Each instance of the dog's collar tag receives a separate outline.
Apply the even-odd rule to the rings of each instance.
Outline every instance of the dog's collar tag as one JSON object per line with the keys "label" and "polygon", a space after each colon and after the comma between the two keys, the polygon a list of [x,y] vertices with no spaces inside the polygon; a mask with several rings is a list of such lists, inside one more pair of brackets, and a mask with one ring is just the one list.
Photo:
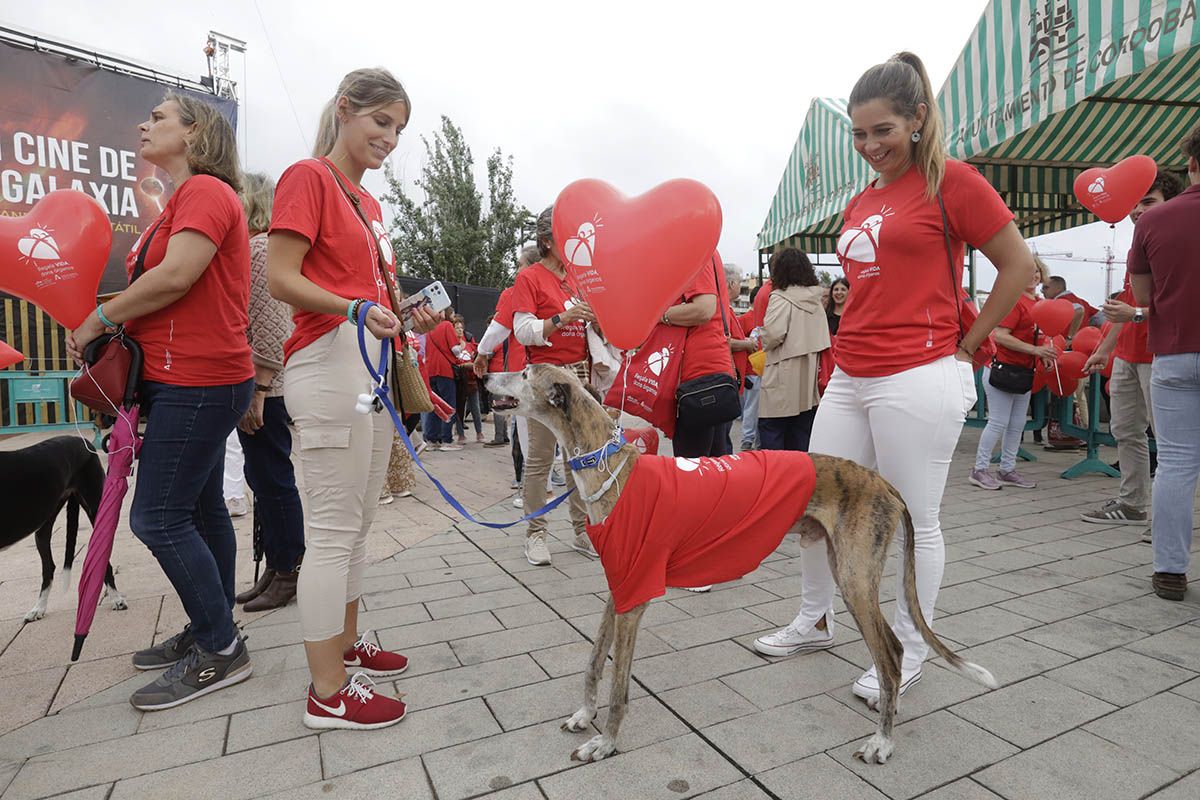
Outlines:
{"label": "dog's collar tag", "polygon": [[622,428],[618,425],[614,430],[613,437],[601,448],[568,460],[568,466],[574,471],[596,468],[601,465],[604,461],[617,452],[627,443]]}

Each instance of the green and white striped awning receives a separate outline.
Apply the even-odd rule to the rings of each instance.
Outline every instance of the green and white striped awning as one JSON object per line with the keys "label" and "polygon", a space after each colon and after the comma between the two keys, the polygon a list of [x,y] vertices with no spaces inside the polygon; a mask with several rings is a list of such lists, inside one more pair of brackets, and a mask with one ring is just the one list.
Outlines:
{"label": "green and white striped awning", "polygon": [[951,156],[972,162],[1007,199],[1025,236],[1044,234],[1095,221],[1075,200],[1071,184],[1079,171],[1136,154],[1149,155],[1164,168],[1182,169],[1186,164],[1177,144],[1200,122],[1200,34],[1196,0],[991,0],[939,94],[939,104],[947,122],[947,142]]}
{"label": "green and white striped awning", "polygon": [[757,241],[759,250],[771,251],[790,246],[809,252],[832,252],[840,229],[842,212],[850,198],[863,189],[872,177],[870,167],[853,149],[846,99],[818,98],[813,100],[791,154]]}

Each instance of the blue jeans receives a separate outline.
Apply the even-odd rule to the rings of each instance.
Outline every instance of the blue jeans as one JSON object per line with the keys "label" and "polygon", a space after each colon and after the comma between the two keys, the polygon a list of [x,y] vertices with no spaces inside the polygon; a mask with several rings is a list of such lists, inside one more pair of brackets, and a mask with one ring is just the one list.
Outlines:
{"label": "blue jeans", "polygon": [[[424,438],[431,443],[452,443],[454,418],[447,422],[443,422],[434,412],[428,412],[425,417],[424,428]],[[430,388],[453,409],[456,404],[456,392],[455,381],[451,378],[436,376],[430,376]]]}
{"label": "blue jeans", "polygon": [[760,376],[752,376],[745,379],[749,384],[743,393],[742,401],[741,434],[741,442],[755,444],[758,440],[758,412],[761,378]]}
{"label": "blue jeans", "polygon": [[813,424],[817,411],[816,406],[795,416],[768,418],[762,417],[758,418],[758,433],[760,450],[784,450],[808,452]]}
{"label": "blue jeans", "polygon": [[142,407],[147,419],[129,521],[135,536],[149,548],[179,596],[200,647],[213,653],[230,645],[237,633],[233,620],[236,538],[222,492],[225,441],[249,406],[253,388],[253,379],[238,384],[193,388],[146,381],[142,393]]}
{"label": "blue jeans", "polygon": [[288,414],[283,397],[269,397],[264,400],[263,426],[253,434],[237,431],[245,457],[245,478],[254,495],[254,518],[261,531],[263,549],[268,568],[283,573],[294,571],[305,552],[303,512],[291,458],[292,438],[288,423]]}
{"label": "blue jeans", "polygon": [[990,367],[984,367],[982,381],[987,401],[987,424],[980,438],[977,450],[975,470],[989,470],[992,453],[998,441],[1002,444],[999,471],[1005,473],[1014,471],[1028,411],[1031,393],[1015,394],[998,389],[990,384]]}
{"label": "blue jeans", "polygon": [[1158,465],[1152,491],[1154,566],[1155,572],[1182,574],[1187,572],[1191,547],[1194,500],[1200,469],[1200,352],[1155,356],[1151,372],[1151,398],[1158,456]]}

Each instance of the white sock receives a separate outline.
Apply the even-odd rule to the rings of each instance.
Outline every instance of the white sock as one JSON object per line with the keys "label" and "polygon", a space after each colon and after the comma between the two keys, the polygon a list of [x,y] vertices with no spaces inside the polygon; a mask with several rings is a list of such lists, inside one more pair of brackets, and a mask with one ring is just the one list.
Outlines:
{"label": "white sock", "polygon": [[230,656],[235,650],[238,643],[238,638],[236,635],[232,641],[228,646],[217,651],[217,654],[223,656]]}

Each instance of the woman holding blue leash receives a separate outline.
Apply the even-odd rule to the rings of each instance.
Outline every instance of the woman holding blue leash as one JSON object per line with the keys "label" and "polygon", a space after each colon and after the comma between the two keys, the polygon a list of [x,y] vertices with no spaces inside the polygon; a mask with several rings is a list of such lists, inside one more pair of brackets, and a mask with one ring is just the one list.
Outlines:
{"label": "woman holding blue leash", "polygon": [[[378,201],[360,186],[365,171],[381,168],[409,119],[412,105],[403,86],[385,69],[360,69],[346,75],[322,114],[313,158],[294,163],[279,180],[268,246],[268,282],[272,296],[294,307],[295,332],[285,345],[285,398],[299,435],[301,467],[307,499],[305,560],[297,585],[300,620],[311,677],[304,723],[309,728],[373,729],[395,724],[405,716],[405,703],[374,691],[369,676],[395,676],[409,666],[403,654],[387,652],[358,631],[358,607],[367,560],[366,542],[386,474],[394,426],[389,414],[356,413],[357,398],[373,386],[363,366],[355,323],[365,305],[364,328],[378,340],[367,346],[373,358],[387,347],[386,340],[403,335],[401,322],[393,311],[395,261]],[[422,309],[411,313],[416,331],[431,331],[438,320]]]}

